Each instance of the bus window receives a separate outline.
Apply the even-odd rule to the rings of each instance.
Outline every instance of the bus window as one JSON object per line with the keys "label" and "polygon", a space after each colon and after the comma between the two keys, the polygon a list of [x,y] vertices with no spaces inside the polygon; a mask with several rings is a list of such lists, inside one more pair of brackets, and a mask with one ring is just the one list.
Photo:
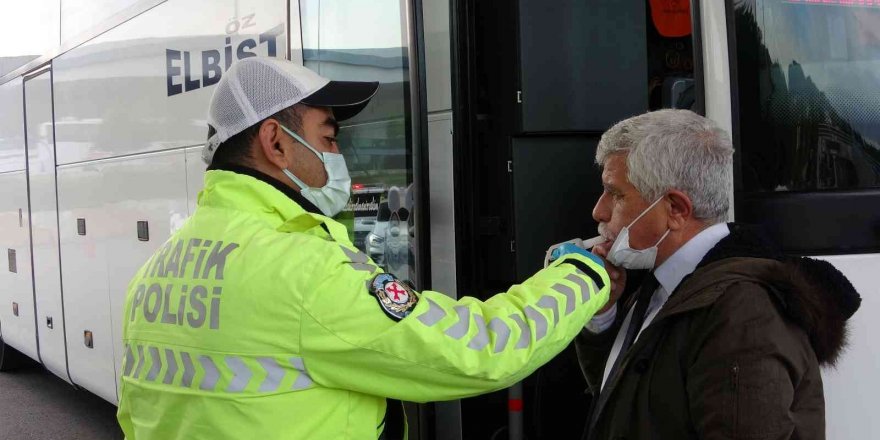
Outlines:
{"label": "bus window", "polygon": [[880,187],[880,2],[839,0],[818,2],[806,0],[737,0],[735,4],[737,67],[740,122],[741,186],[746,193],[839,190],[850,190]]}

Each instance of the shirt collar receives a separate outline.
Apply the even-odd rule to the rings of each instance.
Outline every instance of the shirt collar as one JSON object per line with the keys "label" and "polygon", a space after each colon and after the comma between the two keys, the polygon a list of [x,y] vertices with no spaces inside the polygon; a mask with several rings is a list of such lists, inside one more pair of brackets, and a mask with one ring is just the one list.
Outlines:
{"label": "shirt collar", "polygon": [[713,247],[730,233],[728,225],[722,222],[711,226],[701,231],[669,257],[665,262],[655,269],[654,274],[665,292],[666,296],[671,295],[685,277],[692,273],[700,262]]}

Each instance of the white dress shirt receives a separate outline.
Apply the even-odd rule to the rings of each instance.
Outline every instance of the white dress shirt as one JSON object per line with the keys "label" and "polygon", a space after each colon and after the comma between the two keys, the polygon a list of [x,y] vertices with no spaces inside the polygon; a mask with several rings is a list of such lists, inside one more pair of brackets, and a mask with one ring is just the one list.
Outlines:
{"label": "white dress shirt", "polygon": [[[685,277],[693,272],[699,263],[714,246],[729,234],[729,227],[724,223],[718,223],[703,230],[682,246],[663,263],[654,270],[654,274],[660,284],[652,296],[639,334],[650,325],[670,296]],[[631,308],[618,333],[609,356],[606,362],[602,383],[603,388],[611,368],[619,355],[635,307]],[[596,334],[603,332],[612,326],[617,314],[617,304],[601,315],[595,316],[586,326],[587,330]]]}

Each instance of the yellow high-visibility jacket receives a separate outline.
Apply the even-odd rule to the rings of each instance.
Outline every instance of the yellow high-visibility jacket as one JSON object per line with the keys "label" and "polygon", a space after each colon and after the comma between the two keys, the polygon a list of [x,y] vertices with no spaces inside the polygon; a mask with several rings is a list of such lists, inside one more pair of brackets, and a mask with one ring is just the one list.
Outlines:
{"label": "yellow high-visibility jacket", "polygon": [[280,189],[255,173],[208,170],[195,214],[152,256],[131,281],[124,309],[124,358],[118,419],[128,440],[219,439],[377,439],[385,430],[386,398],[417,402],[456,399],[497,390],[518,382],[560,352],[608,300],[610,282],[600,260],[578,255],[567,255],[521,284],[484,302],[468,296],[456,300],[435,291],[414,292],[408,285],[383,272],[350,242],[345,227],[330,218],[309,212]]}

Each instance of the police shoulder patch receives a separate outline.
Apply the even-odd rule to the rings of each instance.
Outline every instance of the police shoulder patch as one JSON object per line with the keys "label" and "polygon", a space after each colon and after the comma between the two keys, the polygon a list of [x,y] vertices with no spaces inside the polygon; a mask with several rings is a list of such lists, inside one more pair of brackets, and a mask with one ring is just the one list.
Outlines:
{"label": "police shoulder patch", "polygon": [[372,279],[369,289],[371,294],[375,296],[380,306],[388,316],[397,321],[401,320],[410,314],[417,304],[419,300],[418,294],[414,292],[412,288],[392,275],[387,273],[382,273]]}

